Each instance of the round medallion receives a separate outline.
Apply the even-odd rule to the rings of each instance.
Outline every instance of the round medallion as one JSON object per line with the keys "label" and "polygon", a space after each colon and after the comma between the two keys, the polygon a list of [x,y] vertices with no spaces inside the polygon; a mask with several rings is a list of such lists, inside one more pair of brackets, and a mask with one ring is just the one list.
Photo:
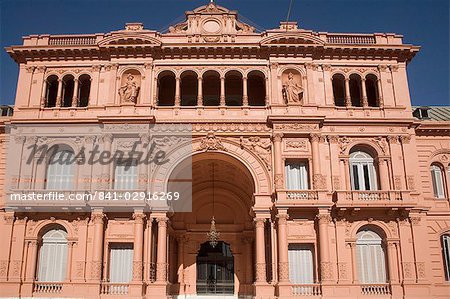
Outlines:
{"label": "round medallion", "polygon": [[203,25],[203,29],[205,32],[212,33],[216,33],[220,31],[221,27],[220,23],[216,20],[207,20]]}

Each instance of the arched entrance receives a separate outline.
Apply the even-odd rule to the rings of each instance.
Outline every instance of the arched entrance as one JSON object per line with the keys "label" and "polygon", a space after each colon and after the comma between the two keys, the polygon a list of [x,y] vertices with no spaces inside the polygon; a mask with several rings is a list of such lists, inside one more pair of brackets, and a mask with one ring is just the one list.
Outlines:
{"label": "arched entrance", "polygon": [[[244,164],[235,158],[224,153],[214,152],[204,152],[192,155],[192,166],[181,162],[179,167],[192,167],[192,212],[176,212],[170,217],[169,266],[169,281],[172,285],[172,295],[210,295],[220,297],[226,295],[253,295],[254,269],[254,262],[253,245],[255,233],[252,214],[253,198],[255,191],[255,185],[254,180],[250,172]],[[219,241],[215,248],[211,247],[208,242],[207,233],[210,229],[213,212],[217,230],[220,234]],[[172,173],[179,173],[183,171],[175,168]]]}
{"label": "arched entrance", "polygon": [[205,295],[234,294],[234,258],[229,244],[221,241],[214,247],[207,242],[202,244],[196,260],[197,271],[196,290],[198,295]]}

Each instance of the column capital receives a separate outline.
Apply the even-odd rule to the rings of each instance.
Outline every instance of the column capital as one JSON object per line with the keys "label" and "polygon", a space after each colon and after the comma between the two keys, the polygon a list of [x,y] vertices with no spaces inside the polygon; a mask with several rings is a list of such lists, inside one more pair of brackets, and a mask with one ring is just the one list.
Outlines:
{"label": "column capital", "polygon": [[105,215],[102,210],[102,212],[93,212],[91,215],[91,219],[94,224],[103,224],[103,221],[105,217]]}
{"label": "column capital", "polygon": [[144,220],[146,217],[146,215],[141,211],[135,211],[132,216],[135,221],[135,223],[139,224],[143,224]]}
{"label": "column capital", "polygon": [[332,219],[329,213],[322,213],[318,212],[320,213],[316,215],[316,218],[319,222],[319,224],[326,224],[331,223]]}
{"label": "column capital", "polygon": [[278,218],[278,223],[281,224],[286,224],[288,219],[289,219],[289,215],[286,213],[278,213],[276,216],[277,220]]}
{"label": "column capital", "polygon": [[258,229],[258,227],[263,227],[265,222],[268,219],[260,216],[258,216],[254,218],[255,225]]}
{"label": "column capital", "polygon": [[156,220],[158,224],[158,227],[167,227],[167,223],[169,219],[170,218],[163,216],[159,216],[161,217],[156,217]]}
{"label": "column capital", "polygon": [[311,141],[314,142],[319,142],[321,138],[321,134],[315,133],[311,133],[313,134],[310,134]]}
{"label": "column capital", "polygon": [[272,134],[272,138],[274,142],[281,142],[283,137],[283,133],[279,132],[276,132]]}

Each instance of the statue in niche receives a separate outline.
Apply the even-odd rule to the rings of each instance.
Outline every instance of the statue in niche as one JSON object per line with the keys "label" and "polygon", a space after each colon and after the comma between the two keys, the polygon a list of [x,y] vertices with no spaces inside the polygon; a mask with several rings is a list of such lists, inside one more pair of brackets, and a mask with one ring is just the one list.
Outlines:
{"label": "statue in niche", "polygon": [[297,84],[295,80],[293,72],[289,72],[287,77],[288,77],[286,82],[284,82],[282,91],[284,100],[286,104],[291,103],[301,103],[303,98],[303,89],[301,85]]}
{"label": "statue in niche", "polygon": [[127,80],[124,85],[122,85],[119,89],[119,94],[121,102],[126,103],[136,103],[139,90],[139,88],[138,84],[135,80],[133,75],[131,74],[127,75]]}

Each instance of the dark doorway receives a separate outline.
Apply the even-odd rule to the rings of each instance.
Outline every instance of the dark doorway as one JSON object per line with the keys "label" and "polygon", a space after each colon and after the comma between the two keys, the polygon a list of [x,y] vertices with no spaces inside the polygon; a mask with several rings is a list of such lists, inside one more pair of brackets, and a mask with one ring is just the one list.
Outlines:
{"label": "dark doorway", "polygon": [[210,295],[217,294],[234,294],[234,258],[231,252],[230,245],[229,245],[221,241],[214,248],[207,242],[203,243],[197,256],[197,282],[196,284],[197,294],[206,294]]}

